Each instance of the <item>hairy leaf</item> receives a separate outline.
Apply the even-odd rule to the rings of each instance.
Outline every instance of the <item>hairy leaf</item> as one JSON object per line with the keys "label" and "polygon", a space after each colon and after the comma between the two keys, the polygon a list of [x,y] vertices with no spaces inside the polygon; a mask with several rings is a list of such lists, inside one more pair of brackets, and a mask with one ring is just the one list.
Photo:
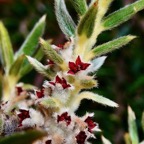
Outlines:
{"label": "hairy leaf", "polygon": [[91,100],[95,102],[100,103],[100,104],[112,107],[118,107],[118,103],[117,105],[116,103],[112,101],[107,98],[104,97],[97,94],[95,94],[91,92],[83,92],[81,93],[76,97],[75,98],[71,103],[72,105],[72,109],[76,110],[79,106],[82,100],[85,99]]}
{"label": "hairy leaf", "polygon": [[0,144],[31,144],[36,140],[38,140],[44,137],[45,135],[46,137],[46,132],[38,130],[28,130],[30,131],[16,133],[14,134],[0,139]]}
{"label": "hairy leaf", "polygon": [[41,46],[43,49],[48,58],[54,62],[54,63],[58,64],[62,64],[63,63],[63,59],[62,58],[51,46],[48,42],[40,38],[40,42]]}
{"label": "hairy leaf", "polygon": [[16,54],[16,58],[21,55],[23,54],[32,56],[36,51],[37,50],[38,42],[39,39],[42,35],[44,31],[46,23],[45,21],[46,17],[46,15],[44,15],[36,24],[30,33],[27,37],[26,39],[19,50],[18,50]]}
{"label": "hairy leaf", "polygon": [[121,9],[113,13],[106,17],[103,21],[103,26],[105,29],[106,30],[111,29],[115,27],[128,20],[139,11],[143,9],[144,9],[144,0],[140,0],[136,1],[136,2]]}
{"label": "hairy leaf", "polygon": [[135,120],[135,118],[136,120],[135,115],[130,106],[128,108],[128,118],[129,132],[132,143],[133,144],[139,144],[139,140],[138,135],[137,128]]}
{"label": "hairy leaf", "polygon": [[77,30],[77,32],[79,36],[84,35],[88,38],[90,38],[90,37],[92,34],[94,29],[96,16],[97,12],[97,7],[98,9],[97,4],[98,3],[94,3],[88,10],[82,18],[79,23]]}
{"label": "hairy leaf", "polygon": [[40,62],[33,58],[29,56],[26,56],[31,65],[40,73],[47,77],[51,79],[52,77],[53,79],[54,74],[50,69],[40,63]]}
{"label": "hairy leaf", "polygon": [[135,38],[137,37],[129,35],[127,36],[121,37],[112,41],[106,43],[98,46],[93,49],[92,48],[91,54],[88,54],[88,58],[90,55],[90,59],[94,58],[95,57],[99,57],[97,56],[103,55],[114,50],[119,48],[127,44]]}
{"label": "hairy leaf", "polygon": [[14,60],[14,56],[12,46],[9,35],[7,30],[1,21],[0,22],[0,59],[3,66],[5,70],[5,72],[8,72],[10,67]]}
{"label": "hairy leaf", "polygon": [[75,27],[76,27],[74,22],[68,12],[66,7],[65,2],[64,0],[55,0],[55,11],[57,20],[60,27],[62,31],[66,36],[67,38],[71,38],[69,37],[74,36],[75,32]]}
{"label": "hairy leaf", "polygon": [[87,9],[87,5],[86,0],[70,0],[70,1],[74,7],[76,11],[80,16],[84,15],[88,8]]}
{"label": "hairy leaf", "polygon": [[[33,66],[30,64],[29,64],[28,60],[25,60],[22,65],[22,67],[20,71],[20,77],[22,77],[28,73],[33,69]],[[44,54],[41,48],[38,48],[36,52],[32,57],[38,60],[39,62],[44,56]]]}

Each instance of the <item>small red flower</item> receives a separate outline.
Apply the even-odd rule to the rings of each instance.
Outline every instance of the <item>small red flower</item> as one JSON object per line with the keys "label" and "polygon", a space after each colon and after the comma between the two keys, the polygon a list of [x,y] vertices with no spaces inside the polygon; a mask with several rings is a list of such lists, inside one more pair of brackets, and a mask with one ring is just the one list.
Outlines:
{"label": "small red flower", "polygon": [[21,112],[18,114],[19,119],[20,119],[19,123],[19,127],[22,126],[22,121],[27,118],[30,118],[29,111],[29,110],[20,109],[19,111]]}
{"label": "small red flower", "polygon": [[44,88],[40,89],[42,90],[37,90],[36,93],[37,98],[41,98],[44,97]]}
{"label": "small red flower", "polygon": [[67,126],[71,123],[71,117],[70,115],[69,117],[67,112],[64,113],[59,116],[58,114],[57,121],[57,122],[64,121],[66,122]]}
{"label": "small red flower", "polygon": [[61,49],[65,48],[64,47],[64,45],[62,44],[58,44],[58,47]]}
{"label": "small red flower", "polygon": [[47,64],[49,65],[53,65],[55,63],[51,60],[47,60]]}
{"label": "small red flower", "polygon": [[16,88],[18,96],[20,96],[20,95],[23,91],[22,87],[17,86]]}
{"label": "small red flower", "polygon": [[52,142],[52,140],[48,140],[44,143],[47,144],[51,144]]}
{"label": "small red flower", "polygon": [[63,77],[62,79],[58,76],[56,76],[55,81],[56,82],[48,82],[51,84],[55,86],[56,83],[58,83],[62,85],[63,89],[65,89],[71,87],[69,83],[68,85],[67,82]]}
{"label": "small red flower", "polygon": [[86,133],[84,131],[80,131],[82,132],[78,132],[80,133],[76,136],[77,144],[84,144],[87,137]]}
{"label": "small red flower", "polygon": [[83,63],[80,58],[80,56],[78,56],[74,64],[74,62],[69,62],[69,69],[71,69],[67,72],[70,74],[75,74],[80,71],[82,70],[86,70],[90,64],[88,63]]}
{"label": "small red flower", "polygon": [[87,123],[89,132],[92,132],[92,130],[96,125],[95,121],[94,123],[92,119],[92,118],[88,116],[85,121]]}

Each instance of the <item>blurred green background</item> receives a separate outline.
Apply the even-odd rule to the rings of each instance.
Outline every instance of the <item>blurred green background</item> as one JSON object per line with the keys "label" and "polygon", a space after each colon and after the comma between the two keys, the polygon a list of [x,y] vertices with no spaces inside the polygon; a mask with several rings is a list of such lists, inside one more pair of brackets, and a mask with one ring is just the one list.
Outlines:
{"label": "blurred green background", "polygon": [[[136,15],[129,21],[111,31],[108,31],[101,34],[98,39],[98,44],[100,44],[121,36],[129,34],[137,35],[139,37],[133,41],[133,42],[126,46],[121,49],[109,54],[107,59],[105,63],[101,69],[97,73],[97,78],[99,82],[99,87],[91,91],[93,91],[100,94],[113,100],[119,104],[119,108],[116,109],[105,107],[90,101],[83,101],[77,114],[82,115],[87,111],[94,112],[95,114],[94,120],[99,123],[100,127],[103,131],[104,136],[111,140],[115,144],[124,144],[124,133],[128,131],[127,116],[127,107],[129,104],[136,113],[138,129],[140,140],[144,139],[141,125],[141,121],[142,113],[144,109],[144,11],[141,11]],[[41,16],[45,14],[47,15],[47,23],[45,32],[44,37],[46,39],[52,38],[54,40],[54,44],[63,44],[66,40],[64,36],[58,26],[54,12],[54,0],[0,0],[0,20],[2,20],[7,28],[10,34],[11,39],[15,51],[18,49],[31,29]],[[44,78],[38,74],[33,70],[31,73],[21,80],[27,82],[34,83],[35,85],[40,87]],[[111,6],[108,13],[112,12],[122,7],[127,4],[134,2],[134,0],[115,0]],[[68,8],[76,23],[78,21],[76,13],[67,0],[66,0]],[[97,134],[97,139],[93,143],[101,143],[100,138],[100,134]]]}

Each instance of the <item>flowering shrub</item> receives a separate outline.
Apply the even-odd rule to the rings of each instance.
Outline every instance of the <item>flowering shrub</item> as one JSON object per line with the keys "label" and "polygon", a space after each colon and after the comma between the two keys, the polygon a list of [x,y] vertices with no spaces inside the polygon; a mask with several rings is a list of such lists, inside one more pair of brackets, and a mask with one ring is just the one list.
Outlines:
{"label": "flowering shrub", "polygon": [[[75,112],[79,107],[82,100],[85,99],[91,100],[110,107],[118,107],[118,104],[100,95],[90,92],[90,89],[97,87],[98,83],[95,77],[94,72],[99,70],[106,58],[105,54],[125,45],[135,38],[135,36],[130,35],[122,37],[98,46],[95,46],[98,35],[104,31],[109,30],[119,25],[129,19],[137,12],[144,8],[144,0],[140,0],[105,17],[105,15],[112,1],[113,0],[92,0],[90,4],[88,5],[85,0],[76,0],[74,1],[70,0],[72,4],[77,12],[79,17],[79,21],[77,26],[69,14],[66,7],[64,0],[55,0],[55,11],[58,22],[61,29],[67,38],[67,42],[63,45],[55,46],[57,45],[51,45],[49,41],[40,38],[43,32],[45,24],[45,16],[38,22],[18,52],[14,56],[10,41],[7,31],[1,22],[0,25],[0,46],[1,62],[4,68],[4,73],[2,79],[3,92],[1,100],[0,131],[2,137],[0,144],[5,143],[9,144],[12,139],[15,144],[17,138],[22,139],[22,143],[45,144],[88,144],[89,138],[95,138],[94,132],[101,131],[97,123],[93,121],[94,113],[87,113],[82,117],[77,116]],[[40,73],[46,77],[41,89],[35,88],[29,85],[18,83],[19,79],[29,72],[31,70],[32,66]],[[44,56],[41,50],[43,50],[48,59],[47,65],[44,65],[38,61]],[[35,49],[38,44],[38,40],[41,47],[40,49]],[[27,91],[27,87],[29,89],[34,88],[34,92]],[[26,60],[24,55],[26,55],[27,60]]]}

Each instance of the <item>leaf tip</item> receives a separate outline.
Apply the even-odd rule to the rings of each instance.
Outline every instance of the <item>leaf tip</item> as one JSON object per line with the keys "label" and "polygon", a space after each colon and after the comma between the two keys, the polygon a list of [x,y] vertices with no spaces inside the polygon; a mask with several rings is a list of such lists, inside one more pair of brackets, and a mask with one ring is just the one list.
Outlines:
{"label": "leaf tip", "polygon": [[129,118],[130,118],[135,120],[136,118],[134,113],[130,106],[128,106],[128,112]]}

